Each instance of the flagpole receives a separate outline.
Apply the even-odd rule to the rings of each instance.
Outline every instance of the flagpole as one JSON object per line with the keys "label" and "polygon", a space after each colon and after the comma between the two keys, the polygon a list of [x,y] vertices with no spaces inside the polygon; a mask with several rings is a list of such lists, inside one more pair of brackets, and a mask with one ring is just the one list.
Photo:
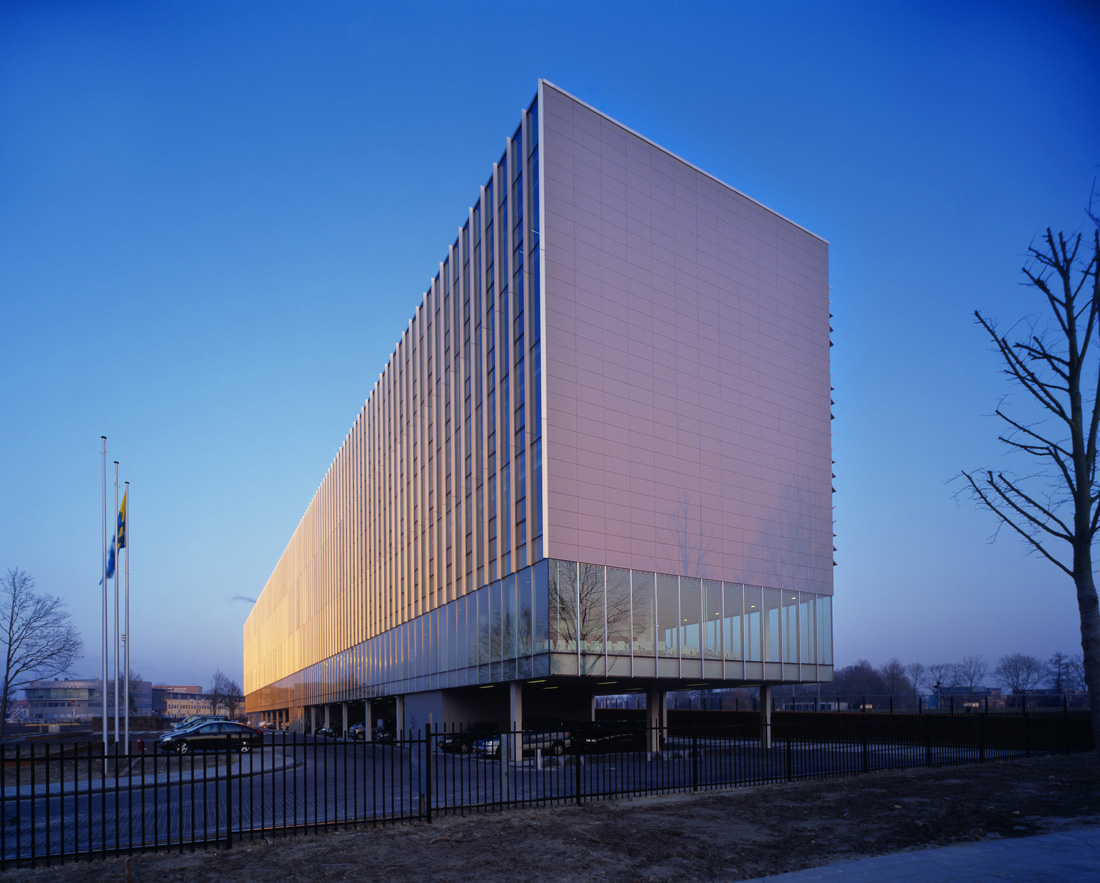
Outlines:
{"label": "flagpole", "polygon": [[101,583],[103,587],[102,610],[102,719],[102,737],[105,755],[108,741],[107,708],[107,700],[106,687],[108,671],[108,590],[106,579],[107,561],[106,539],[107,533],[106,464],[106,436],[101,436],[102,442],[103,500],[103,521],[102,576]]}
{"label": "flagpole", "polygon": [[130,728],[130,686],[129,682],[130,664],[130,648],[131,640],[129,620],[129,562],[130,540],[130,502],[128,498],[129,484],[128,480],[125,484],[124,497],[127,505],[124,521],[126,556],[125,583],[124,644],[125,697],[124,704],[125,726],[125,743],[129,752]]}
{"label": "flagpole", "polygon": [[[114,687],[114,736],[116,747],[119,740],[119,716],[120,712],[119,699],[119,642],[120,638],[119,593],[119,558],[121,551],[118,547],[118,536],[117,517],[116,515],[115,546],[115,553],[116,557],[114,577]],[[118,493],[118,461],[114,461],[115,473],[114,489],[115,493],[114,510],[117,514],[119,506]]]}

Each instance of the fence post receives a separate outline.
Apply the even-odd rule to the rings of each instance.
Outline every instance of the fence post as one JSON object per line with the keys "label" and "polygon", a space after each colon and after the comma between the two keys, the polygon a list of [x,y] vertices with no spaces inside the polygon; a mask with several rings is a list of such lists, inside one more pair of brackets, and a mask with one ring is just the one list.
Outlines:
{"label": "fence post", "polygon": [[[226,752],[225,778],[226,782],[226,834],[225,845],[227,849],[232,847],[232,751],[232,743],[227,743]],[[239,756],[243,759],[243,753]]]}
{"label": "fence post", "polygon": [[1030,724],[1025,700],[1023,709],[1025,753],[1025,757],[1031,757],[1031,751]]}
{"label": "fence post", "polygon": [[979,762],[985,762],[985,724],[988,711],[984,714],[978,715],[978,756]]}
{"label": "fence post", "polygon": [[[864,714],[861,725],[862,747],[862,766],[865,773],[870,771],[869,756],[869,743],[867,718]],[[866,708],[863,709],[866,713]]]}
{"label": "fence post", "polygon": [[691,746],[692,768],[692,792],[698,791],[699,775],[698,763],[699,759],[698,744],[698,729],[697,722],[693,717],[691,727],[692,739]]}
{"label": "fence post", "polygon": [[1068,755],[1071,751],[1071,741],[1070,726],[1068,710],[1068,696],[1063,695],[1063,724],[1064,746],[1064,753]]}
{"label": "fence post", "polygon": [[427,822],[432,823],[432,760],[433,756],[432,743],[432,729],[430,720],[425,726],[425,734],[424,749],[425,753],[423,766],[425,779],[425,813]]}
{"label": "fence post", "polygon": [[576,802],[579,807],[582,803],[583,796],[582,789],[583,780],[582,773],[583,754],[580,749],[580,745],[578,742],[574,748],[573,756],[575,771],[575,782]]}
{"label": "fence post", "polygon": [[498,752],[500,765],[500,801],[502,808],[506,803],[510,792],[509,775],[512,750],[515,740],[516,724],[514,720],[511,725],[512,729],[506,733],[501,733]]}

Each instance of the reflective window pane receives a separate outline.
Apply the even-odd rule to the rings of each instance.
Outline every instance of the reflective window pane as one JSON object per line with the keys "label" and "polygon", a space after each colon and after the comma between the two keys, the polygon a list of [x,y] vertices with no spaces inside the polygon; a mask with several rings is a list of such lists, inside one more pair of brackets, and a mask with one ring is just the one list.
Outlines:
{"label": "reflective window pane", "polygon": [[722,583],[708,580],[703,582],[703,653],[706,658],[717,659],[722,658]]}
{"label": "reflective window pane", "polygon": [[517,654],[521,656],[529,655],[532,651],[532,620],[533,616],[532,605],[532,568],[526,568],[517,575],[517,598],[516,602],[517,616]]}
{"label": "reflective window pane", "polygon": [[678,577],[670,575],[658,574],[656,587],[657,595],[657,651],[659,657],[678,657],[679,653],[678,641],[679,631],[679,594]]}
{"label": "reflective window pane", "polygon": [[681,656],[685,658],[699,658],[701,654],[701,580],[697,578],[680,577],[680,644]]}
{"label": "reflective window pane", "polygon": [[542,561],[533,568],[533,603],[534,607],[533,620],[533,648],[535,653],[543,653],[549,649],[549,633],[550,629],[549,616],[549,568],[554,562]]}
{"label": "reflective window pane", "polygon": [[814,656],[813,639],[815,623],[815,617],[814,604],[815,596],[807,593],[800,593],[799,598],[798,618],[799,624],[799,649],[798,660],[803,663],[814,663]]}
{"label": "reflective window pane", "polygon": [[779,590],[765,588],[763,590],[764,640],[765,662],[781,662],[781,624],[780,620],[781,600]]}
{"label": "reflective window pane", "polygon": [[653,656],[655,644],[655,624],[654,620],[655,590],[654,574],[646,572],[633,572],[632,577],[632,618],[633,652],[638,655]]}
{"label": "reflective window pane", "polygon": [[551,571],[550,592],[551,644],[554,652],[578,652],[578,631],[576,589],[576,564],[572,562],[559,561],[552,562]]}
{"label": "reflective window pane", "polygon": [[608,654],[629,655],[631,648],[630,571],[612,568],[606,570],[606,606],[607,650]]}
{"label": "reflective window pane", "polygon": [[817,596],[817,660],[819,664],[833,665],[832,643],[832,629],[831,614],[832,598],[828,596]]}
{"label": "reflective window pane", "polygon": [[758,662],[763,661],[762,648],[762,597],[760,588],[753,586],[744,586],[744,593],[745,657],[746,661]]}
{"label": "reflective window pane", "polygon": [[741,584],[731,583],[723,583],[724,599],[723,635],[724,657],[729,660],[741,660],[745,658],[742,646],[743,614],[742,602],[743,598],[743,590]]}

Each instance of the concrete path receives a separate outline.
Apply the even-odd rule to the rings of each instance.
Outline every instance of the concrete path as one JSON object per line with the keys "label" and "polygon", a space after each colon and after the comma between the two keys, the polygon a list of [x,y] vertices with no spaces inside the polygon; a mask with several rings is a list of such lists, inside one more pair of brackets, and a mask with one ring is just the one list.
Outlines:
{"label": "concrete path", "polygon": [[1100,879],[1100,826],[1014,839],[1003,839],[847,861],[807,870],[757,878],[768,883],[842,883],[971,883],[987,883],[1009,881],[1052,883],[1097,883]]}

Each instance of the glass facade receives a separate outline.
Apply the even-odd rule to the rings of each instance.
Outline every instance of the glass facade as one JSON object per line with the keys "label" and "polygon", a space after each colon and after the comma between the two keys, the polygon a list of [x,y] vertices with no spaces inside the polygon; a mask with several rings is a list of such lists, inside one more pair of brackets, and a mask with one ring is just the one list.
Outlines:
{"label": "glass facade", "polygon": [[[486,603],[468,602],[460,610],[448,606],[543,556],[540,282],[536,279],[538,238],[528,206],[538,207],[538,103],[535,99],[484,186],[415,315],[402,336],[245,625],[245,692],[250,695],[308,671],[310,680],[351,685],[364,669],[403,681],[420,676],[428,651],[461,613],[487,629],[488,645],[469,640],[465,648],[499,669],[523,639],[516,623],[532,611],[509,600],[510,626],[490,620]],[[516,598],[516,576],[507,587],[494,583],[501,598]],[[425,673],[448,669],[435,663]]]}
{"label": "glass facade", "polygon": [[[745,511],[744,499],[768,502],[760,488],[776,468],[728,456],[733,446],[771,451],[758,426],[737,424],[736,441],[722,427],[684,416],[672,434],[648,387],[710,415],[727,414],[727,398],[749,394],[743,372],[722,358],[717,326],[676,328],[676,308],[699,310],[676,271],[692,276],[687,258],[650,263],[644,248],[619,261],[609,243],[651,241],[654,251],[695,234],[672,237],[655,210],[645,230],[610,217],[629,203],[626,165],[570,166],[559,141],[566,130],[595,155],[609,145],[579,116],[576,125],[546,109],[553,94],[541,88],[459,226],[426,292],[274,569],[244,627],[244,685],[248,709],[259,712],[554,676],[750,682],[828,679],[832,663],[831,575],[820,554],[773,545],[788,534],[784,504],[763,513]],[[737,535],[739,544],[713,536],[694,513],[659,543],[632,529],[644,523],[657,537],[664,499],[677,499],[689,484],[712,494],[706,517]],[[662,336],[645,328],[630,339],[607,317],[639,315],[678,336],[671,345],[682,366],[676,384],[668,381],[665,361],[649,375],[639,369],[640,356],[655,358]],[[631,145],[632,181],[659,201],[694,189],[696,169],[645,179],[651,144]],[[828,435],[812,461],[799,444],[814,434],[793,426],[776,486],[827,473]],[[696,230],[730,222],[722,206],[701,205]],[[622,173],[623,195],[596,200],[586,176],[597,174],[610,190]],[[653,288],[649,312],[615,293],[644,286]],[[584,341],[605,349],[610,363],[578,357]],[[776,377],[786,377],[799,352],[793,343],[786,363],[776,354]],[[712,228],[714,243],[693,250],[733,256]],[[752,571],[747,565],[782,560],[782,569]],[[692,536],[707,538],[693,554]]]}
{"label": "glass facade", "polygon": [[[656,663],[668,678],[709,678],[738,681],[762,679],[760,648],[765,647],[765,662],[777,666],[770,678],[785,681],[815,680],[832,665],[831,597],[555,560],[544,560],[296,673],[259,692],[261,707],[299,706],[558,675],[625,678],[652,675]],[[713,661],[713,668],[701,668],[703,656]]]}

